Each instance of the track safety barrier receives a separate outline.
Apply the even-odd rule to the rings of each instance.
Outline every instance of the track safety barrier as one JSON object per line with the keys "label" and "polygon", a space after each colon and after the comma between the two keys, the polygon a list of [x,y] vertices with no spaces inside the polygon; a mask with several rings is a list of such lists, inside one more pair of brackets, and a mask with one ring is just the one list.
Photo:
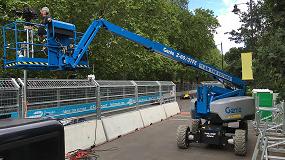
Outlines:
{"label": "track safety barrier", "polygon": [[103,116],[102,121],[105,131],[106,137],[108,141],[115,139],[119,137],[127,134],[144,127],[143,124],[139,111],[132,111],[130,112],[122,113],[117,115],[113,115],[108,117],[104,117]]}
{"label": "track safety barrier", "polygon": [[9,117],[9,113],[14,112],[17,117],[22,117],[21,112],[21,101],[20,103],[21,91],[20,87],[18,84],[15,79],[0,79],[0,117],[6,118],[4,117]]}
{"label": "track safety barrier", "polygon": [[21,102],[24,102],[21,91],[24,86],[23,80],[19,78],[10,80],[0,80],[0,90],[3,88],[0,95],[0,108],[1,106],[0,115],[14,118],[22,117],[19,115],[27,115],[28,118],[37,118],[50,117],[58,119],[62,119],[92,115],[96,115],[100,119],[101,115],[108,114],[122,110],[126,110],[146,108],[152,105],[156,105],[166,103],[170,103],[176,101],[176,88],[174,83],[170,81],[119,81],[97,80],[91,77],[87,79],[29,79],[27,82],[27,102],[24,103],[27,105],[27,113],[21,113],[26,110],[22,110]]}
{"label": "track safety barrier", "polygon": [[90,120],[92,121],[88,121],[71,125],[66,126],[64,127],[65,133],[65,151],[66,153],[78,149],[85,149],[90,147],[93,145],[98,145],[103,143],[106,142],[105,132],[103,128],[102,121],[100,120]]}
{"label": "track safety barrier", "polygon": [[87,79],[60,79],[56,80],[50,79],[29,79],[27,82],[27,113],[23,114],[22,103],[22,89],[24,84],[22,79],[0,80],[0,116],[15,118],[21,118],[25,114],[29,118],[54,118],[59,120],[65,124],[65,143],[66,153],[78,149],[84,149],[101,144],[127,134],[161,121],[180,112],[179,106],[176,101],[176,87],[174,83],[169,81],[115,81],[95,80],[92,76]]}
{"label": "track safety barrier", "polygon": [[139,110],[141,115],[142,120],[144,125],[144,127],[146,127],[154,123],[160,122],[161,121],[165,119],[166,119],[166,114],[163,106],[161,105],[157,105],[159,106],[155,106],[147,108],[141,109]]}
{"label": "track safety barrier", "polygon": [[168,103],[161,105],[164,107],[165,111],[167,117],[170,117],[179,113],[180,113],[180,109],[178,103],[176,102],[170,102],[172,103]]}

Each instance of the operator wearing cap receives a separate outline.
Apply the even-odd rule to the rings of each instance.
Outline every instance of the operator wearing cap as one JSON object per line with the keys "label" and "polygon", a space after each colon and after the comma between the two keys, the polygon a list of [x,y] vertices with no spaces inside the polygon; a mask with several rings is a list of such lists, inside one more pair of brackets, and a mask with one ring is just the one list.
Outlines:
{"label": "operator wearing cap", "polygon": [[[42,18],[41,23],[41,24],[45,25],[51,22],[52,20],[51,16],[50,15],[49,9],[48,7],[44,7],[40,10],[40,14]],[[46,31],[44,27],[40,27],[38,31],[38,35],[41,37],[43,37],[46,33]]]}
{"label": "operator wearing cap", "polygon": [[42,18],[42,24],[46,24],[50,22],[51,22],[52,19],[49,12],[49,8],[47,7],[43,7],[40,11]]}

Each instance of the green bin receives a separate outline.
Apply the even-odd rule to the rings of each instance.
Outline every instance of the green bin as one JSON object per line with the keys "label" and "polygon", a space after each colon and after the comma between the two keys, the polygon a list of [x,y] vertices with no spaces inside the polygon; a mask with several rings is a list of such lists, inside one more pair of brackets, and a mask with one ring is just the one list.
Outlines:
{"label": "green bin", "polygon": [[260,113],[261,119],[265,119],[269,121],[272,121],[272,116],[273,98],[273,91],[272,91],[268,89],[253,89],[253,97],[255,98],[256,102],[256,107],[258,107],[260,111]]}

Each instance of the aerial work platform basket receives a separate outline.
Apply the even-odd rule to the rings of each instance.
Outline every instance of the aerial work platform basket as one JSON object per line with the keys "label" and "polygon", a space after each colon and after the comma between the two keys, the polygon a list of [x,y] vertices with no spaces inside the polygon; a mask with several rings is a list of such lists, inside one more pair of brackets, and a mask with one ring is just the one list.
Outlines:
{"label": "aerial work platform basket", "polygon": [[[76,32],[75,25],[55,20],[52,20],[52,22],[46,25],[27,22],[18,21],[5,25],[2,29],[3,33],[4,47],[4,52],[3,56],[4,64],[4,68],[17,68],[31,70],[71,70],[73,69],[70,64],[66,63],[68,60],[72,60],[71,57],[83,33]],[[88,63],[87,54],[84,56],[78,64],[76,68],[85,68],[89,67]]]}

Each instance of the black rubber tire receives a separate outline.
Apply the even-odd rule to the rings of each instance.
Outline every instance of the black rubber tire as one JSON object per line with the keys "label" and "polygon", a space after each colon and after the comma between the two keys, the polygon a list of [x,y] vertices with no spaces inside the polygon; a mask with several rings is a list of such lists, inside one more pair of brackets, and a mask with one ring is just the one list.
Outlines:
{"label": "black rubber tire", "polygon": [[195,101],[193,108],[191,106],[190,110],[191,108],[191,118],[194,119],[196,118],[196,111],[197,105],[197,101]]}
{"label": "black rubber tire", "polygon": [[190,127],[186,125],[181,125],[179,126],[178,126],[177,130],[177,134],[175,135],[177,135],[176,139],[178,148],[182,149],[186,149],[189,148],[189,144],[190,144],[188,137],[190,132]]}
{"label": "black rubber tire", "polygon": [[235,154],[241,156],[245,156],[247,152],[247,145],[246,136],[246,132],[245,130],[237,129],[235,130],[234,143],[234,150]]}
{"label": "black rubber tire", "polygon": [[192,122],[191,131],[194,135],[195,134],[198,132],[200,125],[201,122],[200,119],[192,119]]}
{"label": "black rubber tire", "polygon": [[191,118],[195,118],[196,116],[195,109],[192,109],[191,112]]}
{"label": "black rubber tire", "polygon": [[239,129],[245,130],[246,132],[246,141],[248,141],[248,125],[247,121],[242,121],[240,122],[239,123]]}

